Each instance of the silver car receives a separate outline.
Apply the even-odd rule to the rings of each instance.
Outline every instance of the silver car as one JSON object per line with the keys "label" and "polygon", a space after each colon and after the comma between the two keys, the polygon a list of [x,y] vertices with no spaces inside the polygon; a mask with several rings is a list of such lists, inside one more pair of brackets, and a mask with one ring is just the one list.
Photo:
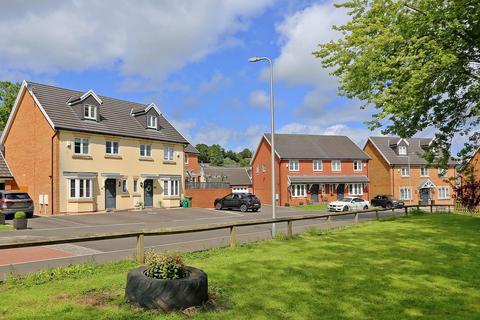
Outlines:
{"label": "silver car", "polygon": [[15,212],[20,211],[24,211],[28,218],[30,218],[33,216],[34,209],[34,205],[33,201],[27,193],[19,191],[9,190],[0,190],[0,210],[2,211],[6,218],[13,218]]}

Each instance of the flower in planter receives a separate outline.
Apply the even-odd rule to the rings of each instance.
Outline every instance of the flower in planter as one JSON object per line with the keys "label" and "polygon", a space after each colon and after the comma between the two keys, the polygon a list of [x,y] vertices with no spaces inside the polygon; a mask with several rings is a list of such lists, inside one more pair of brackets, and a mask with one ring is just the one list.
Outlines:
{"label": "flower in planter", "polygon": [[185,266],[180,255],[175,253],[165,253],[159,254],[152,250],[147,252],[145,262],[146,260],[146,268],[145,275],[152,278],[161,279],[179,279],[185,277]]}

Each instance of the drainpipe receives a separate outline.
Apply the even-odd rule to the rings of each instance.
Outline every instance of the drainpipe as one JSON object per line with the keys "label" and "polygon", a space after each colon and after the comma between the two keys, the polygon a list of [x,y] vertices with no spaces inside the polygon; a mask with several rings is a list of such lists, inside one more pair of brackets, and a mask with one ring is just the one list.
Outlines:
{"label": "drainpipe", "polygon": [[55,214],[54,213],[54,175],[53,177],[54,171],[54,138],[57,136],[58,132],[56,129],[55,132],[53,136],[51,138],[51,160],[50,167],[51,165],[50,172],[51,170],[50,174],[51,190],[50,196],[51,210],[51,215]]}

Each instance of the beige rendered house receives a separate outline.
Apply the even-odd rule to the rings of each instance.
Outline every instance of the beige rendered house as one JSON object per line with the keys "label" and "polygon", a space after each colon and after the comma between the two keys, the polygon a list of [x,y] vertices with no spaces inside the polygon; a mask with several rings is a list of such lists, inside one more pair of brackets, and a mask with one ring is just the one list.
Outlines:
{"label": "beige rendered house", "polygon": [[130,209],[139,204],[148,207],[178,207],[183,192],[184,170],[184,150],[188,142],[166,119],[154,104],[140,104],[97,95],[92,91],[82,92],[31,82],[23,82],[20,91],[0,140],[4,147],[4,156],[20,190],[28,192],[34,201],[36,214],[47,214]]}
{"label": "beige rendered house", "polygon": [[428,166],[427,161],[422,158],[422,154],[429,145],[432,140],[431,138],[413,138],[403,139],[399,137],[369,137],[363,149],[371,158],[369,165],[369,170],[370,190],[372,197],[379,195],[390,195],[397,199],[404,200],[406,204],[429,204],[432,202],[439,204],[449,204],[453,203],[453,191],[447,179],[456,176],[455,161],[450,161],[447,169],[441,169]]}

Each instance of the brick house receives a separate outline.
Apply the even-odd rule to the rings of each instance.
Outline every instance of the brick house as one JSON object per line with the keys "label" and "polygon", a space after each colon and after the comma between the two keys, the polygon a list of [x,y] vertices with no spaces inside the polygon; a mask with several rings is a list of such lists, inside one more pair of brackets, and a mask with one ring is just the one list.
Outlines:
{"label": "brick house", "polygon": [[404,139],[397,137],[369,137],[363,149],[371,158],[369,166],[370,191],[372,196],[381,195],[390,195],[397,199],[403,200],[408,204],[429,204],[432,200],[439,204],[448,204],[452,203],[452,189],[446,179],[456,176],[454,161],[450,161],[447,170],[428,167],[427,161],[422,158],[422,154],[429,145],[432,140],[431,138],[412,138]]}
{"label": "brick house", "polygon": [[189,144],[185,147],[184,165],[185,169],[185,182],[200,182],[201,177],[200,172],[200,166],[199,162],[198,157],[200,153],[193,145]]}
{"label": "brick house", "polygon": [[252,186],[252,181],[250,175],[250,168],[233,166],[212,166],[208,164],[203,164],[201,167],[201,172],[202,180],[206,182],[215,183],[227,183],[231,189],[231,193],[245,193],[253,191]]}
{"label": "brick house", "polygon": [[480,180],[480,147],[474,154],[471,158],[468,163],[472,168],[473,172],[472,173],[476,180]]}
{"label": "brick house", "polygon": [[0,152],[0,190],[13,190],[18,189],[18,188],[13,178],[13,176],[8,165],[5,160],[2,152]]}
{"label": "brick house", "polygon": [[189,143],[166,119],[154,104],[141,104],[97,95],[91,90],[84,92],[24,81],[1,137],[5,158],[19,188],[29,193],[34,202],[36,214],[46,214],[131,209],[141,202],[146,207],[177,207],[183,191],[184,171],[184,149]]}
{"label": "brick house", "polygon": [[[325,201],[329,202],[348,195],[362,197],[369,200],[368,160],[371,158],[346,136],[320,135],[290,134],[275,134],[275,163],[277,199],[279,205],[283,206],[286,204],[295,205]],[[264,134],[252,159],[252,171],[253,191],[264,204],[271,204],[271,156],[270,134]]]}

